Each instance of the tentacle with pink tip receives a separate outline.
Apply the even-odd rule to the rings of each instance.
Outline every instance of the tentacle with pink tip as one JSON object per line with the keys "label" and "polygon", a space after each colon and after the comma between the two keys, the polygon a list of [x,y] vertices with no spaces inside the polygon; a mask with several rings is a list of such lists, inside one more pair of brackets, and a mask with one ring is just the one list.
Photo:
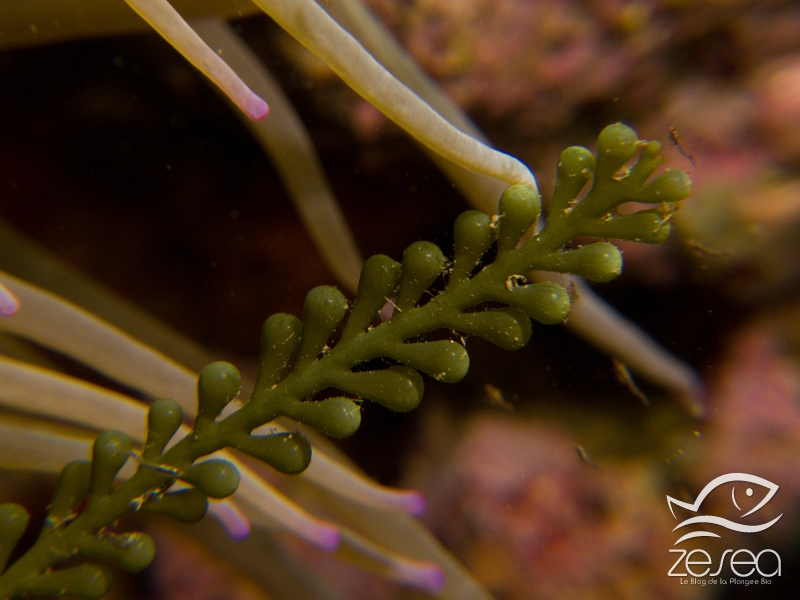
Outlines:
{"label": "tentacle with pink tip", "polygon": [[264,119],[269,110],[266,102],[253,92],[225,62],[221,57],[208,47],[167,0],[125,0],[131,8],[199,70],[224,92],[249,118],[256,120]]}
{"label": "tentacle with pink tip", "polygon": [[19,301],[13,293],[0,281],[0,316],[11,316],[18,312],[20,305]]}
{"label": "tentacle with pink tip", "polygon": [[[0,406],[29,415],[28,420],[45,418],[97,431],[105,429],[120,429],[137,444],[143,443],[143,424],[146,418],[147,406],[127,396],[53,371],[0,356],[0,378],[5,384],[0,394]],[[325,550],[331,550],[338,544],[339,534],[336,525],[317,518],[295,504],[274,488],[262,480],[246,465],[226,451],[220,451],[215,456],[227,460],[236,466],[241,476],[241,482],[234,499],[256,507],[263,515],[286,530]],[[211,512],[220,519],[233,538],[245,535],[250,526],[241,513],[231,507],[214,506]],[[22,451],[0,444],[0,451],[3,455],[0,467],[13,468],[25,468],[24,461],[29,460]],[[60,470],[66,456],[61,451],[52,451],[55,460],[35,470]],[[51,448],[47,435],[41,439],[41,448]],[[182,436],[189,434],[189,428],[184,425],[180,430]],[[122,471],[120,476],[129,478],[132,473]],[[20,432],[16,437],[23,441],[28,439]],[[72,458],[83,458],[88,455],[88,451]],[[12,444],[11,438],[4,438],[4,443]],[[58,435],[51,437],[58,442]]]}

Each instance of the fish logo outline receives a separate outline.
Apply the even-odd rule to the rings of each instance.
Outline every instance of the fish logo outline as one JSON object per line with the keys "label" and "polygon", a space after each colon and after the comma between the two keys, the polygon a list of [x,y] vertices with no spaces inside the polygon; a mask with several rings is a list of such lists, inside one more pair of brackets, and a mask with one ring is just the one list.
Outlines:
{"label": "fish logo outline", "polygon": [[[684,502],[667,496],[668,506],[673,517],[677,519],[674,510],[675,505],[696,513],[707,496],[714,490],[724,484],[734,482],[741,482],[759,485],[769,490],[763,499],[753,508],[739,517],[746,517],[756,512],[768,503],[776,493],[780,486],[764,478],[746,473],[730,473],[717,477],[709,482],[698,495],[693,503]],[[743,533],[754,533],[766,530],[777,522],[783,515],[783,513],[770,521],[759,525],[746,525],[717,516],[705,515],[700,515],[686,519],[677,525],[673,531],[689,525],[700,524],[718,525],[727,529]],[[677,545],[686,540],[698,537],[721,537],[715,533],[701,530],[685,534],[672,545]],[[737,486],[733,486],[731,493],[733,503],[737,509],[742,510],[736,500],[735,491]],[[751,496],[753,492],[751,488],[747,488],[746,495]]]}

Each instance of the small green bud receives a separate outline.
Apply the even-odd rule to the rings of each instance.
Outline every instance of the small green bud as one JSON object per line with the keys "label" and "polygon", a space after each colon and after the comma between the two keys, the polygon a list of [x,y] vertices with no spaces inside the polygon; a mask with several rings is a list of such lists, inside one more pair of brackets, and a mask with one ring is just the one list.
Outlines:
{"label": "small green bud", "polygon": [[617,247],[607,242],[596,242],[574,250],[556,253],[545,258],[537,264],[537,268],[557,272],[570,273],[597,282],[607,282],[618,276],[622,270],[622,255]]}
{"label": "small green bud", "polygon": [[636,195],[630,200],[646,203],[674,203],[682,200],[689,196],[691,192],[691,181],[689,177],[683,170],[677,169],[668,169],[654,180],[644,185]]}
{"label": "small green bud", "polygon": [[361,417],[360,408],[352,399],[341,397],[336,397],[318,401],[296,401],[284,408],[284,414],[300,422],[307,424],[332,437],[339,438],[344,438],[353,434],[360,427]]}
{"label": "small green bud", "polygon": [[467,280],[482,257],[487,251],[495,240],[496,234],[490,217],[483,212],[472,210],[463,212],[456,220],[454,230],[454,262],[450,280],[451,284]]}
{"label": "small green bud", "polygon": [[461,345],[451,340],[399,344],[387,352],[388,357],[425,373],[437,380],[447,383],[454,383],[460,381],[467,374],[469,367],[469,359],[466,349]]}
{"label": "small green bud", "polygon": [[340,342],[345,341],[364,331],[372,322],[381,309],[397,290],[400,280],[402,268],[400,264],[387,256],[381,255],[376,255],[368,258],[362,269],[356,299],[341,337]]}
{"label": "small green bud", "polygon": [[597,148],[597,178],[602,179],[609,179],[636,154],[639,148],[638,137],[633,129],[621,123],[617,123],[606,127],[599,133]]}
{"label": "small green bud", "polygon": [[515,185],[509,187],[502,193],[499,204],[499,212],[500,222],[498,238],[498,257],[514,249],[522,237],[535,223],[541,212],[541,197],[537,191],[525,185]]}
{"label": "small green bud", "polygon": [[608,238],[624,239],[651,244],[661,243],[667,239],[670,231],[670,224],[661,211],[657,210],[645,210],[628,215],[615,217],[611,220],[598,222],[595,227],[598,229],[594,232],[597,237]]}
{"label": "small green bud", "polygon": [[517,287],[513,287],[498,295],[495,299],[509,304],[520,309],[533,319],[544,324],[556,324],[561,322],[567,317],[571,305],[569,295],[565,288],[552,282],[542,282]]}
{"label": "small green bud", "polygon": [[27,594],[32,596],[47,597],[57,597],[66,596],[87,599],[96,599],[105,596],[111,588],[112,580],[111,574],[104,568],[98,565],[90,564],[84,564],[78,566],[46,572],[29,583],[26,588]]}
{"label": "small green bud", "polygon": [[646,156],[650,156],[657,157],[661,151],[662,145],[658,140],[652,140],[648,141],[644,144],[643,152]]}
{"label": "small green bud", "polygon": [[568,210],[583,188],[593,175],[595,170],[595,157],[586,147],[574,146],[564,150],[560,156],[555,187],[551,200],[549,216],[551,220],[557,219]]}
{"label": "small green bud", "polygon": [[113,430],[100,433],[94,442],[93,451],[91,487],[89,502],[90,506],[105,496],[110,490],[116,475],[128,459],[132,449],[132,441],[123,431]]}
{"label": "small green bud", "polygon": [[206,514],[208,507],[208,501],[206,495],[196,488],[189,488],[166,493],[159,498],[144,505],[141,510],[165,515],[187,523],[193,523],[202,519]]}
{"label": "small green bud", "polygon": [[79,551],[88,556],[107,560],[116,564],[125,570],[131,572],[141,571],[151,563],[155,554],[155,546],[151,537],[144,533],[139,532],[115,534],[102,531],[95,537],[85,537],[78,544]]}
{"label": "small green bud", "polygon": [[296,316],[284,313],[278,313],[269,317],[264,324],[262,330],[262,347],[261,362],[255,386],[256,392],[268,389],[278,381],[288,363],[295,355],[299,349],[302,337],[302,322]]}
{"label": "small green bud", "polygon": [[595,168],[595,158],[591,151],[584,147],[580,146],[572,146],[561,152],[557,168],[557,177],[577,178],[585,183],[591,178]]}
{"label": "small green bud", "polygon": [[528,343],[531,333],[531,324],[529,316],[521,310],[514,308],[502,308],[470,313],[462,313],[454,320],[448,323],[449,327],[470,335],[478,336],[506,350],[514,350],[522,348]]}
{"label": "small green bud", "polygon": [[234,446],[239,450],[253,457],[270,465],[281,473],[290,474],[298,474],[306,469],[311,460],[312,450],[310,443],[300,432],[283,432],[274,434],[261,436],[247,436],[238,441]]}
{"label": "small green bud", "polygon": [[630,183],[634,192],[642,187],[647,179],[658,166],[662,164],[664,160],[660,153],[662,147],[659,141],[650,141],[648,142],[639,142],[642,146],[640,156],[625,179],[623,180]]}
{"label": "small green bud", "polygon": [[316,360],[322,349],[331,337],[334,331],[346,314],[347,306],[347,300],[339,290],[331,286],[318,286],[311,290],[306,297],[304,306],[303,317],[304,325],[302,339],[297,361],[297,368],[301,369]]}
{"label": "small green bud", "polygon": [[145,445],[143,451],[143,458],[152,461],[157,460],[163,452],[167,444],[183,423],[184,414],[180,404],[171,399],[158,399],[150,408],[148,412],[148,431]]}
{"label": "small green bud", "polygon": [[440,248],[431,242],[421,241],[413,244],[406,249],[403,256],[402,269],[402,276],[400,286],[397,292],[396,305],[401,312],[413,308],[423,294],[443,272],[447,261]]}
{"label": "small green bud", "polygon": [[76,508],[84,499],[90,491],[92,472],[92,464],[85,460],[76,460],[68,463],[63,469],[48,512],[48,521],[51,525],[58,526],[64,521],[71,518]]}
{"label": "small green bud", "polygon": [[5,503],[0,506],[0,572],[2,572],[11,553],[25,532],[30,516],[26,509],[20,505],[12,503]]}
{"label": "small green bud", "polygon": [[223,459],[210,459],[191,466],[180,478],[196,487],[199,491],[212,498],[224,498],[234,493],[239,485],[240,476],[235,466]]}
{"label": "small green bud", "polygon": [[333,386],[348,393],[372,400],[392,410],[404,412],[414,409],[418,406],[423,396],[424,384],[420,375],[413,369],[401,366],[395,366],[386,369],[362,372],[349,372],[338,374],[332,381]]}
{"label": "small green bud", "polygon": [[197,418],[198,424],[202,421],[213,421],[227,404],[236,397],[241,387],[241,376],[237,368],[228,362],[216,361],[204,367],[200,374],[197,387],[198,395],[198,411]]}

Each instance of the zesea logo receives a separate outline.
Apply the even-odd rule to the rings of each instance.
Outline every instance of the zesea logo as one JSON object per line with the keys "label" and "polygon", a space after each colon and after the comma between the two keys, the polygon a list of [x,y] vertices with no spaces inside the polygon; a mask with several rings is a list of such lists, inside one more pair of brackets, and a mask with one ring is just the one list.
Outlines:
{"label": "zesea logo", "polygon": [[[676,520],[680,520],[675,508],[693,516],[689,516],[678,523],[672,531],[683,533],[672,546],[676,546],[698,538],[721,538],[726,530],[747,534],[765,531],[779,521],[783,514],[769,520],[753,523],[753,518],[744,523],[740,520],[756,514],[773,499],[779,488],[777,484],[758,476],[745,473],[730,473],[716,478],[707,484],[692,503],[686,502],[667,496],[667,502],[671,513]],[[680,584],[709,585],[722,584],[747,585],[772,583],[770,578],[781,575],[781,558],[775,550],[765,549],[756,553],[748,549],[725,549],[716,560],[705,550],[688,546],[668,551],[677,555],[677,559],[668,573],[671,577],[686,577]],[[704,502],[711,493],[730,483],[731,504],[741,513],[735,520],[709,514],[700,514]],[[732,575],[724,573],[722,578],[717,579],[727,565]]]}

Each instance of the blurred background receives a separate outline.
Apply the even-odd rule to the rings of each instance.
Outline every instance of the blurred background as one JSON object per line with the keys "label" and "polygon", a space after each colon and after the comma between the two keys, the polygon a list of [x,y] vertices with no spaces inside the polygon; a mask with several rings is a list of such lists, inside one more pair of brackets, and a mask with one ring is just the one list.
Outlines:
{"label": "blurred background", "polygon": [[[800,370],[800,3],[788,1],[711,0],[368,0],[368,5],[427,72],[465,109],[495,145],[531,166],[547,202],[559,152],[568,145],[592,145],[603,126],[620,120],[634,127],[642,138],[662,141],[670,166],[688,171],[695,191],[677,214],[672,239],[657,248],[624,243],[625,272],[617,281],[595,287],[600,295],[700,373],[708,386],[709,414],[705,421],[694,421],[664,392],[637,379],[646,402],[620,380],[610,359],[558,326],[536,325],[530,346],[513,354],[470,339],[471,370],[464,382],[451,386],[428,382],[422,408],[402,416],[369,404],[360,431],[340,445],[352,460],[380,483],[418,487],[430,502],[424,522],[497,598],[795,598],[800,582]],[[250,375],[255,372],[262,322],[273,312],[301,313],[304,295],[315,285],[336,284],[297,218],[272,166],[237,117],[187,62],[154,33],[76,41],[0,51],[0,216],[16,230]],[[450,251],[452,221],[467,206],[457,192],[408,138],[264,15],[237,21],[235,27],[279,80],[308,128],[364,257],[381,252],[399,260],[406,245],[424,238]],[[712,478],[728,472],[750,472],[781,486],[768,508],[781,521],[764,533],[725,539],[732,548],[775,548],[782,558],[782,573],[769,586],[691,586],[666,575],[676,555],[668,553],[677,536],[665,495],[688,501]],[[267,594],[175,528],[163,526],[153,535],[164,548],[154,565],[113,592],[121,597],[260,598]],[[396,598],[403,591],[291,541],[292,551],[312,563],[344,598]],[[40,478],[16,478],[33,502],[49,484]],[[709,498],[713,514],[736,516],[726,492]]]}

